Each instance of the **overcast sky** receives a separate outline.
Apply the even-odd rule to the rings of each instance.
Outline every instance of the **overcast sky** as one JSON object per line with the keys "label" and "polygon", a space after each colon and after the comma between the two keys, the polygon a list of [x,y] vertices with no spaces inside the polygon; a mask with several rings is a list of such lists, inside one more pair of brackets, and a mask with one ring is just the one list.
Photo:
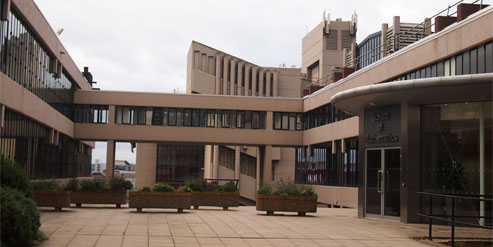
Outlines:
{"label": "overcast sky", "polygon": [[[339,18],[349,21],[355,10],[358,15],[357,41],[363,40],[367,35],[380,30],[382,22],[392,25],[392,17],[396,15],[401,16],[401,22],[420,22],[453,4],[457,0],[420,0],[406,1],[386,0],[382,1],[354,0],[338,1],[302,0],[266,1],[253,0],[243,1],[229,0],[185,1],[142,0],[138,1],[124,0],[34,0],[54,30],[65,29],[59,38],[81,71],[84,66],[88,66],[98,87],[104,90],[163,92],[184,91],[186,84],[186,57],[191,41],[195,40],[258,65],[275,67],[281,64],[301,66],[301,41],[304,35],[322,21],[324,9],[330,15],[332,20]],[[116,159],[124,159],[135,163],[135,154],[130,153],[130,144],[117,145]],[[99,159],[105,162],[105,143],[97,143],[96,148],[93,152],[93,160]]]}

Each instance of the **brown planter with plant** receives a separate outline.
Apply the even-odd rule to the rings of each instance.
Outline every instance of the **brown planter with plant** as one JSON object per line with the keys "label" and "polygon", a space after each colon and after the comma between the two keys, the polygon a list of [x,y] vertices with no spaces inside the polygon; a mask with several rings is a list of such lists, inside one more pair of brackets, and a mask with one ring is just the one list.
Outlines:
{"label": "brown planter with plant", "polygon": [[72,192],[67,189],[69,188],[60,186],[57,182],[53,180],[47,181],[40,181],[32,182],[33,190],[33,198],[36,203],[37,207],[54,207],[56,211],[62,211],[62,208],[70,207],[71,195]]}
{"label": "brown planter with plant", "polygon": [[285,182],[281,180],[274,190],[268,185],[261,186],[256,195],[256,211],[266,211],[268,215],[273,215],[275,211],[290,212],[297,212],[299,216],[303,216],[307,213],[317,213],[317,196],[311,187],[302,187],[290,182]]}
{"label": "brown planter with plant", "polygon": [[72,196],[71,203],[76,204],[76,207],[80,207],[84,204],[115,204],[117,208],[120,208],[122,204],[126,204],[126,191],[133,188],[132,183],[121,178],[114,178],[110,180],[109,185],[103,182],[86,180],[80,182],[80,189],[73,193]]}
{"label": "brown planter with plant", "polygon": [[220,186],[218,186],[212,183],[208,183],[204,180],[195,180],[187,183],[184,188],[185,191],[192,191],[192,204],[196,210],[201,206],[210,206],[221,207],[225,210],[227,210],[231,207],[238,207],[239,205],[240,195],[237,188],[236,184],[232,181]]}
{"label": "brown planter with plant", "polygon": [[192,195],[188,192],[174,192],[174,188],[170,185],[161,183],[157,183],[152,190],[148,187],[144,187],[141,191],[134,191],[129,193],[129,208],[136,208],[138,213],[141,213],[143,208],[152,208],[177,209],[178,213],[182,213],[184,209],[190,209],[191,205],[191,201]]}

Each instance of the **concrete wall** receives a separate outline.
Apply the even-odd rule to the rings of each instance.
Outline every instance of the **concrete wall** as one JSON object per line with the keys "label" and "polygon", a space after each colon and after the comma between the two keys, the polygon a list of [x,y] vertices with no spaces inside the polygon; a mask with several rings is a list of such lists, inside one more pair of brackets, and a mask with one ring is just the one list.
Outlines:
{"label": "concrete wall", "polygon": [[243,174],[240,174],[240,181],[239,185],[240,189],[240,194],[241,196],[251,200],[255,201],[256,187],[256,179]]}
{"label": "concrete wall", "polygon": [[335,205],[345,207],[358,208],[358,188],[348,187],[329,186],[313,185],[306,185],[313,187],[315,191],[318,195],[318,202],[331,205]]}
{"label": "concrete wall", "polygon": [[144,186],[152,186],[156,183],[157,159],[157,144],[153,143],[137,143],[136,163],[135,184],[136,189],[140,189]]}

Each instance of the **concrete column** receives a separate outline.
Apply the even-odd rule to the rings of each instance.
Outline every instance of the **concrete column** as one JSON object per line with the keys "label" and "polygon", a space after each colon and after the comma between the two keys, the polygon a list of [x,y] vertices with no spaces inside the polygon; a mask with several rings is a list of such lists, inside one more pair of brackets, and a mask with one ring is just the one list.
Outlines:
{"label": "concrete column", "polygon": [[215,76],[216,74],[215,80],[216,78],[215,85],[215,94],[219,95],[221,92],[221,72],[221,63],[222,55],[218,54],[217,56],[216,54],[216,71]]}
{"label": "concrete column", "polygon": [[106,180],[110,181],[109,180],[114,177],[114,171],[115,151],[115,141],[113,140],[107,140],[107,144],[106,163]]}
{"label": "concrete column", "polygon": [[109,105],[108,108],[108,123],[106,124],[113,125],[115,124],[115,122],[116,109],[115,105]]}
{"label": "concrete column", "polygon": [[260,176],[261,162],[260,147],[256,147],[256,192],[260,187],[261,180]]}
{"label": "concrete column", "polygon": [[263,96],[265,92],[264,91],[264,70],[260,69],[262,70],[259,70],[259,96]]}
{"label": "concrete column", "polygon": [[235,165],[234,170],[235,168],[235,174],[234,178],[237,179],[239,179],[240,175],[240,171],[241,153],[240,146],[235,146]]}
{"label": "concrete column", "polygon": [[224,56],[223,67],[224,65],[223,72],[223,86],[221,94],[223,95],[227,95],[229,93],[228,88],[228,83],[229,83],[228,79],[228,75],[229,71],[228,68],[228,64],[231,58]]}
{"label": "concrete column", "polygon": [[205,179],[212,178],[212,145],[205,145],[204,150],[204,168],[203,170]]}
{"label": "concrete column", "polygon": [[255,96],[259,94],[256,93],[257,89],[257,83],[256,85],[257,78],[257,74],[258,68],[256,67],[252,67],[252,96]]}
{"label": "concrete column", "polygon": [[252,65],[248,64],[246,65],[245,66],[245,96],[251,96],[251,90],[252,90],[249,84],[250,78],[250,74],[249,72],[251,68],[251,66]]}
{"label": "concrete column", "polygon": [[6,109],[4,105],[0,105],[0,129],[4,127],[5,125],[5,113]]}
{"label": "concrete column", "polygon": [[231,65],[230,74],[231,76],[229,85],[230,87],[229,95],[236,95],[235,86],[237,82],[236,80],[235,82],[236,70],[236,60],[232,59],[231,61]]}
{"label": "concrete column", "polygon": [[268,130],[272,130],[273,128],[273,113],[272,111],[268,111],[267,113],[266,111],[266,122],[265,120],[266,124],[265,129]]}
{"label": "concrete column", "polygon": [[393,24],[394,42],[394,51],[396,51],[400,49],[401,48],[400,44],[402,37],[398,37],[400,36],[400,17],[398,16],[394,16],[393,20]]}
{"label": "concrete column", "polygon": [[271,144],[266,146],[262,147],[262,154],[263,172],[263,176],[262,180],[263,184],[267,184],[270,185],[272,181],[272,148]]}
{"label": "concrete column", "polygon": [[135,186],[138,190],[144,186],[153,186],[156,182],[156,178],[157,168],[156,170],[157,163],[157,159],[158,145],[155,143],[137,143],[136,160],[136,164],[139,164],[136,166],[135,179]]}
{"label": "concrete column", "polygon": [[238,65],[238,74],[237,91],[236,95],[245,95],[244,92],[244,86],[241,85],[244,84],[244,77],[243,72],[244,62],[239,62]]}
{"label": "concrete column", "polygon": [[431,35],[431,19],[429,18],[425,18],[424,34],[426,36]]}
{"label": "concrete column", "polygon": [[388,24],[384,23],[383,25],[382,23],[381,40],[381,58],[384,58],[386,56],[387,44],[387,38]]}
{"label": "concrete column", "polygon": [[218,173],[219,155],[219,147],[218,145],[214,145],[213,148],[213,164],[212,168],[213,172],[213,178],[218,178]]}
{"label": "concrete column", "polygon": [[278,71],[274,71],[273,74],[273,97],[278,97],[278,73],[279,73]]}
{"label": "concrete column", "polygon": [[265,91],[266,97],[271,97],[271,73],[270,71],[266,71],[265,73],[266,75],[266,79],[265,83],[266,87],[266,93]]}

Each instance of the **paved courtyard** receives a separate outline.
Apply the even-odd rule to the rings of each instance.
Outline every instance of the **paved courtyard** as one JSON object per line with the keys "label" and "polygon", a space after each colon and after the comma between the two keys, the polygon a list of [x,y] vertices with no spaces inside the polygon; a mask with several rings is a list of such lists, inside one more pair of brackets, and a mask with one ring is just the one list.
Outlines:
{"label": "paved courtyard", "polygon": [[[135,209],[89,206],[82,208],[69,208],[59,213],[47,208],[41,210],[41,231],[49,238],[39,246],[284,246],[389,246],[427,246],[431,242],[416,239],[427,236],[427,225],[417,224],[406,224],[388,221],[357,218],[357,211],[353,209],[329,208],[318,208],[318,212],[305,217],[299,217],[289,213],[266,216],[264,212],[257,212],[253,206],[235,208],[225,211],[215,208],[204,207],[199,210],[187,210],[180,215],[174,210],[144,209],[144,213],[136,213]],[[449,227],[436,227],[435,236],[449,236],[450,232]]]}

